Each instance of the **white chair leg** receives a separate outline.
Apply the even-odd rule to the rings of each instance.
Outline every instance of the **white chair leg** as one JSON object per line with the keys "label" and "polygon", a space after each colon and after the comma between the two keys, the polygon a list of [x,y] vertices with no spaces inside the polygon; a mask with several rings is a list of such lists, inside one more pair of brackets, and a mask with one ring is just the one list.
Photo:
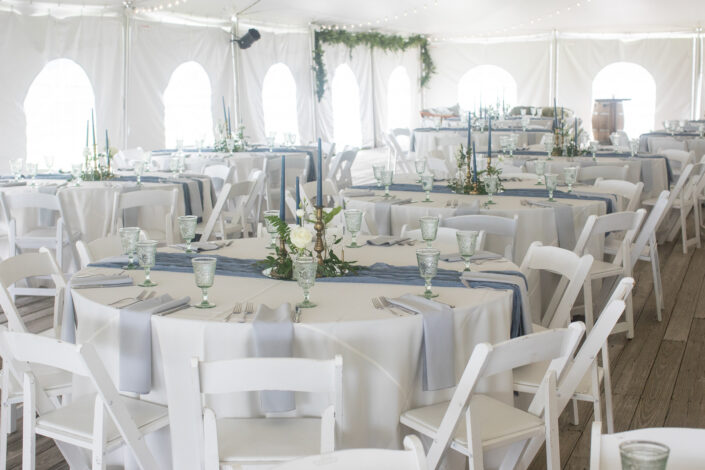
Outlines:
{"label": "white chair leg", "polygon": [[593,323],[593,310],[592,287],[592,280],[588,277],[584,283],[584,307],[585,317],[586,331],[588,332],[592,329]]}
{"label": "white chair leg", "polygon": [[631,291],[626,298],[626,304],[625,315],[627,326],[627,339],[634,339],[634,332],[633,309],[633,301]]}
{"label": "white chair leg", "polygon": [[607,429],[608,434],[614,434],[614,421],[612,401],[611,376],[609,356],[608,346],[607,342],[601,349],[603,373],[603,380],[605,399],[605,406]]}
{"label": "white chair leg", "polygon": [[602,411],[599,378],[597,360],[594,360],[591,369],[591,392],[593,396],[594,414],[594,421],[602,422]]}
{"label": "white chair leg", "polygon": [[559,430],[558,427],[558,408],[556,393],[555,395],[556,379],[555,374],[550,374],[548,383],[545,406],[546,446],[547,470],[560,470]]}
{"label": "white chair leg", "polygon": [[685,213],[685,209],[681,207],[680,214],[680,223],[682,235],[682,245],[683,253],[687,255],[688,248],[687,227]]}
{"label": "white chair leg", "polygon": [[36,390],[33,378],[25,373],[24,382],[24,392],[25,400],[23,410],[23,437],[22,470],[35,470],[36,439],[35,428],[35,408]]}
{"label": "white chair leg", "polygon": [[662,312],[664,308],[663,289],[662,284],[657,246],[652,245],[650,251],[651,251],[650,258],[651,258],[654,292],[655,297],[657,318],[659,322],[662,321]]}
{"label": "white chair leg", "polygon": [[579,425],[579,415],[578,402],[576,398],[572,398],[572,411],[573,417],[572,422],[575,426]]}
{"label": "white chair leg", "polygon": [[[0,411],[0,470],[6,470],[7,466],[7,452],[8,436],[10,432],[10,405],[8,402],[9,393],[7,385],[7,381],[3,376],[3,387],[1,391],[2,408]],[[8,370],[2,371],[3,375],[7,374]]]}

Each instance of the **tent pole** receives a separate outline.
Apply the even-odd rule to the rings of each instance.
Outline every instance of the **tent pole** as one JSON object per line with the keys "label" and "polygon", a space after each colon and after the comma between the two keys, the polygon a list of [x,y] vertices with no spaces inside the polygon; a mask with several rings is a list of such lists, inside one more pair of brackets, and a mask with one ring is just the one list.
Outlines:
{"label": "tent pole", "polygon": [[377,119],[377,109],[375,95],[375,82],[374,78],[375,70],[374,54],[374,50],[372,46],[370,46],[370,74],[371,90],[372,112],[372,148],[376,148],[377,144],[377,128],[378,124]]}
{"label": "tent pole", "polygon": [[236,129],[239,129],[242,124],[242,116],[240,102],[240,95],[239,88],[240,78],[239,61],[237,56],[238,52],[238,48],[236,48],[234,40],[239,36],[239,19],[236,18],[231,29],[231,49],[233,72],[233,78],[234,80],[233,87],[236,123]]}
{"label": "tent pole", "polygon": [[130,11],[126,8],[124,9],[123,36],[123,94],[122,99],[123,103],[122,124],[122,148],[128,148],[128,106],[127,101],[130,58],[130,34],[131,30],[130,17]]}
{"label": "tent pole", "polygon": [[701,111],[702,99],[703,69],[703,54],[702,31],[702,27],[697,27],[695,36],[693,38],[693,67],[691,105],[691,119],[698,119]]}
{"label": "tent pole", "polygon": [[549,96],[549,104],[553,103],[554,99],[557,99],[557,84],[558,74],[557,69],[558,53],[557,49],[558,43],[557,34],[557,30],[554,29],[552,33],[551,51],[550,60],[550,80],[549,87],[550,85]]}

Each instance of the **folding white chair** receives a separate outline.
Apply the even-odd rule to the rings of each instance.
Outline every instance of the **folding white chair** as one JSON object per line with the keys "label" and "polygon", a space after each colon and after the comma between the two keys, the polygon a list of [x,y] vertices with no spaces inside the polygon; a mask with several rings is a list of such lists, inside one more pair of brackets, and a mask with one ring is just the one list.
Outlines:
{"label": "folding white chair", "polygon": [[696,163],[695,152],[691,151],[674,149],[660,149],[657,153],[664,155],[668,160],[674,175],[678,176],[684,167],[690,164]]}
{"label": "folding white chair", "polygon": [[[657,241],[660,243],[670,236],[672,231],[676,229],[676,235],[678,229],[674,223],[668,230],[660,230],[662,225],[665,223],[671,223],[670,211],[679,199],[682,199],[683,194],[683,189],[690,178],[690,175],[693,169],[693,165],[689,163],[682,171],[675,184],[671,189],[664,215],[656,229],[657,233]],[[642,205],[647,206],[654,206],[658,198],[652,198],[642,201]]]}
{"label": "folding white chair", "polygon": [[[435,470],[448,447],[467,456],[470,470],[483,470],[483,450],[514,445],[505,456],[501,468],[514,468],[515,460],[519,459],[526,449],[520,442],[535,437],[541,441],[546,440],[547,468],[552,470],[560,468],[558,433],[558,417],[561,411],[556,406],[556,390],[558,377],[572,356],[584,332],[584,325],[578,321],[567,328],[551,330],[527,335],[493,345],[486,343],[478,344],[474,349],[450,401],[410,410],[403,413],[400,418],[402,424],[433,440],[427,455],[428,468]],[[551,360],[551,365],[541,381],[540,391],[534,397],[528,411],[524,411],[476,391],[477,384],[481,379],[533,363]]]}
{"label": "folding white chair", "polygon": [[636,429],[614,434],[602,434],[602,423],[594,422],[592,426],[590,460],[590,470],[610,470],[621,467],[621,459],[619,445],[626,441],[646,441],[657,442],[667,446],[669,450],[667,469],[700,469],[705,468],[705,452],[703,452],[703,442],[705,442],[705,429],[695,428],[674,428],[670,427]]}
{"label": "folding white chair", "polygon": [[157,240],[165,240],[169,245],[174,243],[173,225],[176,215],[178,192],[177,188],[167,190],[155,189],[126,192],[118,192],[115,194],[112,217],[111,234],[117,234],[119,227],[123,226],[122,219],[124,210],[136,210],[148,207],[162,207],[166,213],[164,217],[164,233],[157,229],[144,230],[148,239]]}
{"label": "folding white chair", "polygon": [[201,233],[201,241],[209,241],[214,233],[222,239],[226,239],[231,234],[237,234],[241,237],[247,238],[250,233],[255,233],[259,217],[258,208],[261,203],[264,176],[262,172],[258,172],[254,180],[235,183],[225,183],[222,187],[215,205],[207,222],[197,229],[197,233]]}
{"label": "folding white chair", "polygon": [[[607,305],[600,315],[592,330],[572,361],[585,369],[583,373],[584,377],[573,394],[574,408],[574,424],[578,425],[577,400],[592,402],[594,409],[594,421],[601,421],[601,396],[600,387],[604,384],[606,418],[609,432],[613,432],[614,427],[608,347],[608,339],[611,332],[625,308],[625,300],[632,290],[634,285],[634,278],[624,278],[619,283]],[[538,391],[541,380],[548,367],[548,363],[534,363],[514,370],[514,391],[534,394]],[[602,353],[602,368],[597,365],[597,355],[599,349]],[[582,357],[593,358],[593,361],[585,361]]]}
{"label": "folding white chair", "polygon": [[[20,292],[30,295],[38,295],[33,292],[40,289],[40,295],[46,295],[50,290],[55,298],[54,303],[53,327],[41,333],[53,337],[59,337],[61,322],[60,312],[62,312],[64,290],[66,286],[63,275],[52,254],[45,248],[40,248],[40,252],[21,254],[0,262],[0,304],[8,322],[9,327],[12,331],[29,332],[14,302],[14,295]],[[51,279],[54,285],[53,289],[42,289],[21,288],[14,287],[18,282],[30,278],[39,276]]]}
{"label": "folding white chair", "polygon": [[389,131],[395,138],[403,151],[408,153],[410,150],[411,130],[408,128],[394,128]]}
{"label": "folding white chair", "polygon": [[[27,333],[7,332],[5,336],[9,353],[16,361],[28,363],[23,375],[23,470],[34,470],[36,461],[35,448],[36,436],[41,435],[92,451],[92,470],[106,469],[104,458],[107,453],[124,445],[128,447],[142,470],[152,470],[158,467],[144,440],[144,435],[168,426],[168,412],[166,407],[119,394],[92,345],[76,345]],[[73,397],[70,403],[57,408],[51,407],[43,398],[48,394],[34,370],[34,364],[52,367],[89,380],[97,393]]]}
{"label": "folding white chair", "polygon": [[[324,202],[323,207],[331,207],[342,206],[342,198],[338,187],[334,181],[330,179],[325,179],[322,183],[322,190]],[[306,202],[309,207],[313,207],[316,195],[317,181],[313,181],[307,183],[301,184],[300,193],[302,200],[305,198]]]}
{"label": "folding white chair", "polygon": [[[450,245],[454,245],[458,242],[456,236],[457,229],[439,226],[437,232],[436,239],[435,241],[441,244]],[[421,231],[420,229],[408,229],[408,225],[404,225],[401,230],[401,238],[410,238],[419,241],[423,241]],[[480,236],[478,236],[478,241],[480,241]],[[481,243],[477,243],[478,248]]]}
{"label": "folding white chair", "polygon": [[355,160],[359,150],[356,148],[352,148],[334,156],[331,160],[328,173],[325,177],[326,180],[330,179],[335,182],[336,187],[341,188],[346,188],[353,185],[351,169]]}
{"label": "folding white chair", "polygon": [[516,237],[518,222],[518,215],[515,215],[511,218],[498,216],[484,215],[465,215],[452,217],[442,220],[442,226],[452,228],[459,230],[472,230],[484,232],[482,243],[478,245],[479,249],[486,249],[485,247],[490,241],[486,237],[500,237],[505,244],[503,253],[498,253],[510,260],[514,260],[515,253]]}
{"label": "folding white chair", "polygon": [[236,171],[235,167],[222,164],[215,164],[213,165],[208,165],[203,168],[203,174],[209,176],[214,189],[216,193],[219,193],[225,183],[235,183],[235,173]]}
{"label": "folding white chair", "polygon": [[118,256],[123,253],[121,239],[119,235],[110,235],[110,236],[99,238],[87,243],[80,240],[76,242],[76,249],[78,253],[81,268],[85,268],[89,264],[99,260],[114,256]]}
{"label": "folding white chair", "polygon": [[[670,195],[669,191],[664,190],[660,194],[643,224],[630,250],[631,254],[632,272],[638,260],[646,261],[651,263],[657,316],[659,322],[662,318],[662,312],[664,308],[663,292],[660,269],[658,250],[658,245],[656,241],[656,230],[664,216]],[[604,253],[616,256],[621,249],[622,240],[615,237],[608,236],[605,241]]]}
{"label": "folding white chair", "polygon": [[[1,192],[0,197],[0,206],[3,211],[8,232],[8,253],[10,257],[28,250],[35,250],[44,247],[54,251],[58,265],[63,269],[63,248],[71,244],[71,236],[67,233],[63,218],[63,212],[57,195],[37,192]],[[37,211],[37,218],[43,212],[48,216],[56,220],[56,224],[49,226],[38,226],[29,224],[23,232],[19,233],[17,220],[22,211],[33,211]],[[31,295],[54,295],[37,292]]]}
{"label": "folding white chair", "polygon": [[603,165],[596,165],[594,166],[587,166],[579,167],[577,178],[577,181],[582,182],[593,182],[599,178],[605,178],[619,180],[626,180],[629,168],[628,165],[621,166]]}
{"label": "folding white chair", "polygon": [[[333,451],[335,446],[335,428],[342,409],[342,358],[337,356],[331,360],[319,360],[296,358],[246,358],[204,362],[193,357],[192,366],[193,383],[203,411],[202,423],[194,424],[202,427],[204,441],[201,446],[205,462],[205,470],[218,470],[221,465],[254,464],[275,463]],[[327,394],[333,403],[325,408],[320,417],[287,417],[239,418],[218,416],[206,404],[209,395],[248,392],[255,391],[284,391]]]}
{"label": "folding white chair", "polygon": [[[621,248],[611,261],[595,260],[585,280],[583,292],[584,297],[585,320],[588,332],[592,329],[594,311],[592,285],[592,281],[602,281],[598,298],[606,298],[612,283],[604,280],[611,278],[619,279],[632,276],[632,259],[631,250],[633,242],[646,214],[644,208],[634,212],[618,212],[597,217],[593,215],[588,218],[575,247],[574,252],[578,255],[584,255],[593,244],[602,244],[607,234],[623,233],[621,240]],[[633,338],[634,334],[632,298],[630,294],[626,299],[627,308],[625,313],[626,321],[620,323],[613,329],[614,333],[627,331],[627,338]]]}
{"label": "folding white chair", "polygon": [[[571,317],[571,311],[584,283],[593,261],[593,257],[587,253],[581,257],[570,251],[562,248],[550,246],[544,246],[539,242],[532,242],[520,266],[520,271],[526,277],[530,290],[539,285],[541,272],[548,272],[561,276],[558,286],[554,291],[545,312],[540,319],[540,324],[533,324],[534,331],[539,331],[546,328],[555,328],[564,327],[569,324]],[[542,312],[539,306],[532,305],[532,312]],[[538,317],[534,316],[535,323]]]}
{"label": "folding white chair", "polygon": [[275,470],[311,470],[312,468],[324,470],[423,470],[427,469],[423,446],[420,440],[414,435],[409,435],[404,438],[404,450],[366,449],[358,449],[339,451],[295,460],[274,467]]}
{"label": "folding white chair", "polygon": [[597,190],[609,194],[615,194],[618,198],[618,211],[636,211],[640,206],[640,201],[644,183],[642,182],[632,183],[628,181],[613,179],[604,179],[600,177],[596,179],[593,187]]}
{"label": "folding white chair", "polygon": [[409,161],[409,152],[405,152],[402,148],[394,134],[390,133],[386,133],[385,136],[387,143],[393,155],[393,161],[394,163],[392,168],[395,174],[415,174],[414,163]]}
{"label": "folding white chair", "polygon": [[263,169],[265,177],[266,199],[266,205],[267,209],[273,208],[275,203],[278,204],[280,191],[281,179],[281,159],[285,157],[285,178],[287,189],[292,189],[295,185],[295,178],[298,176],[301,182],[306,182],[308,178],[310,155],[291,155],[267,156],[264,160]]}
{"label": "folding white chair", "polygon": [[649,137],[648,140],[649,148],[653,154],[654,153],[662,154],[664,151],[673,149],[674,150],[679,150],[683,151],[686,150],[686,143],[673,137]]}

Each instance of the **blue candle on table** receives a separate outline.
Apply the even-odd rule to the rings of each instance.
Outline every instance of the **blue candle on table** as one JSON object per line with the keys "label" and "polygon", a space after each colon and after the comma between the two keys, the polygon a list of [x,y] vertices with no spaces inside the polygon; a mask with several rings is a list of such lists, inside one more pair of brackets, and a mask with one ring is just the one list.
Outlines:
{"label": "blue candle on table", "polygon": [[578,142],[578,125],[577,116],[574,121],[574,145],[576,150],[577,150]]}
{"label": "blue candle on table", "polygon": [[473,182],[477,182],[477,168],[476,157],[475,148],[475,144],[473,141],[472,146],[472,155],[473,175]]}
{"label": "blue candle on table", "polygon": [[562,106],[561,121],[561,128],[563,131],[565,127],[564,114],[564,109]]}
{"label": "blue candle on table", "polygon": [[225,102],[224,95],[222,98],[222,104],[224,116],[225,123],[227,126],[228,117],[227,115]]}
{"label": "blue candle on table", "polygon": [[106,152],[106,158],[109,163],[109,147],[108,132],[106,128],[105,132],[105,136]]}
{"label": "blue candle on table", "polygon": [[[297,176],[295,179],[296,187],[295,193],[296,195],[296,209],[298,210],[300,207],[300,177]],[[296,218],[296,223],[300,225],[300,219],[297,213]]]}
{"label": "blue candle on table", "polygon": [[557,128],[557,101],[555,97],[554,98],[554,128]]}
{"label": "blue candle on table", "polygon": [[467,150],[469,150],[471,145],[471,131],[472,119],[471,114],[472,113],[468,112],[468,125],[467,144]]}
{"label": "blue candle on table", "polygon": [[489,116],[488,125],[488,150],[487,154],[489,159],[491,157],[492,141],[491,142],[492,126],[492,118],[493,117]]}
{"label": "blue candle on table", "polygon": [[281,160],[281,171],[280,194],[280,212],[279,216],[282,221],[286,220],[285,219],[285,190],[286,184],[285,161],[285,155],[282,155]]}
{"label": "blue candle on table", "polygon": [[232,137],[231,118],[230,109],[228,105],[227,112],[227,122],[228,136],[231,137]]}
{"label": "blue candle on table", "polygon": [[318,157],[317,180],[317,190],[316,197],[317,195],[316,204],[318,206],[322,206],[323,197],[322,194],[322,172],[323,174],[322,165],[322,142],[320,137],[317,142],[318,144]]}
{"label": "blue candle on table", "polygon": [[91,113],[91,122],[92,134],[93,142],[92,140],[93,146],[96,146],[95,128],[94,117],[94,110],[92,110]]}

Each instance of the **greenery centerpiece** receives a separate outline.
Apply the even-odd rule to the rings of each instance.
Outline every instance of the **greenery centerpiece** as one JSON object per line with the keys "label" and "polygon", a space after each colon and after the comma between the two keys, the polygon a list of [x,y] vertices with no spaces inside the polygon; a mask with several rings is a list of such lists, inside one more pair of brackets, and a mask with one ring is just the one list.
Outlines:
{"label": "greenery centerpiece", "polygon": [[426,87],[436,69],[429,52],[429,41],[424,35],[413,35],[408,37],[384,34],[376,32],[367,32],[353,33],[342,30],[324,30],[315,32],[313,66],[316,82],[316,94],[319,102],[324,95],[327,82],[327,76],[323,60],[323,44],[342,44],[348,47],[350,54],[356,46],[363,45],[372,49],[376,48],[385,51],[402,52],[412,47],[419,47],[422,67],[420,79],[420,87]]}
{"label": "greenery centerpiece", "polygon": [[471,149],[467,149],[461,144],[456,155],[456,162],[458,170],[456,177],[449,180],[448,186],[454,193],[461,194],[486,195],[487,193],[484,184],[481,183],[486,176],[497,176],[499,181],[498,193],[504,190],[500,177],[502,170],[493,166],[490,158],[487,159],[487,166],[485,170],[478,170],[473,163],[473,154]]}
{"label": "greenery centerpiece", "polygon": [[217,136],[214,143],[214,150],[218,152],[228,153],[233,152],[238,152],[242,151],[246,148],[247,144],[246,138],[244,134],[245,128],[244,126],[240,126],[234,134],[226,122],[220,122],[217,127]]}
{"label": "greenery centerpiece", "polygon": [[84,150],[84,163],[81,175],[81,181],[100,181],[109,180],[114,177],[111,166],[112,159],[117,153],[117,149],[112,147],[107,147],[105,152],[97,152],[95,145],[92,151],[88,146]]}
{"label": "greenery centerpiece", "polygon": [[[266,217],[268,221],[276,227],[280,243],[273,248],[274,252],[258,263],[264,267],[269,276],[278,279],[292,280],[293,276],[294,258],[298,256],[312,256],[311,245],[313,238],[312,232],[304,226],[304,222],[316,222],[307,215],[307,211],[303,207],[296,212],[300,224],[293,228],[277,216]],[[342,243],[342,237],[336,236],[329,243],[324,236],[325,246],[322,263],[318,262],[317,277],[338,277],[351,273],[356,273],[359,269],[355,261],[344,261],[344,249],[341,244],[341,254],[340,258],[335,252],[335,248]],[[324,232],[328,225],[343,208],[336,207],[327,212],[323,211]]]}

